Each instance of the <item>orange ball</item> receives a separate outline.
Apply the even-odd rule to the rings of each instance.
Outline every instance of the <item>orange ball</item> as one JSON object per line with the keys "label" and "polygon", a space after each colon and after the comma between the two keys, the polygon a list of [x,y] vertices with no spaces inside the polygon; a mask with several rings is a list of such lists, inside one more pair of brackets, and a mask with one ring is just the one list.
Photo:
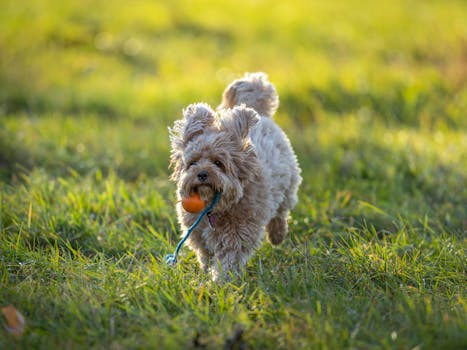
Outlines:
{"label": "orange ball", "polygon": [[192,213],[198,213],[202,211],[204,209],[205,205],[205,201],[201,199],[199,194],[197,193],[192,193],[189,197],[185,198],[182,198],[181,202],[184,209],[189,212]]}

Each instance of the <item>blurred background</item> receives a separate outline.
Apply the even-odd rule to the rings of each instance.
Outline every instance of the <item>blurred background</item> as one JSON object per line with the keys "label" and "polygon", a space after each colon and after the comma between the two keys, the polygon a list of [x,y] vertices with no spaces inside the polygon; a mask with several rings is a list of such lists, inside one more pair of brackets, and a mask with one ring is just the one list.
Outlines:
{"label": "blurred background", "polygon": [[[3,114],[18,112],[41,113],[55,111],[71,114],[93,113],[113,118],[143,118],[167,116],[193,100],[205,100],[213,104],[218,103],[220,93],[226,84],[246,71],[264,70],[278,86],[283,102],[283,112],[295,120],[306,122],[324,112],[341,113],[367,107],[383,118],[415,124],[431,125],[443,116],[450,123],[458,123],[466,76],[467,45],[466,40],[465,1],[396,1],[375,3],[371,1],[337,1],[329,3],[295,0],[286,4],[282,1],[123,1],[37,1],[31,0],[26,3],[4,0],[0,4],[1,14],[0,55],[1,110]],[[430,97],[441,99],[448,94],[452,100],[445,116],[429,111]],[[400,105],[391,111],[384,111],[383,100]]]}
{"label": "blurred background", "polygon": [[[0,4],[0,174],[5,181],[34,169],[41,169],[51,176],[112,171],[129,182],[145,176],[167,179],[169,147],[167,127],[181,116],[181,109],[192,102],[205,101],[216,107],[226,84],[248,71],[265,71],[278,88],[281,104],[276,119],[290,136],[304,170],[304,196],[350,190],[373,203],[408,206],[415,192],[426,202],[447,205],[452,192],[460,203],[465,199],[467,68],[467,6],[465,1],[315,1],[305,0],[205,1],[176,0],[166,1],[75,1],[33,0],[26,2],[2,0]],[[445,212],[461,210],[448,207]]]}
{"label": "blurred background", "polygon": [[[0,0],[0,306],[13,305],[27,318],[24,337],[8,337],[0,314],[0,348],[204,348],[466,349],[465,256],[467,220],[467,0],[320,1],[316,0],[133,0]],[[173,251],[181,233],[175,216],[175,184],[169,180],[169,128],[188,104],[203,101],[217,107],[226,84],[248,72],[265,71],[278,90],[281,104],[274,118],[289,136],[303,171],[298,205],[292,212],[289,237],[279,249],[265,243],[250,261],[241,287],[205,284],[193,254],[183,248],[183,262],[173,269],[165,264],[164,256]]]}

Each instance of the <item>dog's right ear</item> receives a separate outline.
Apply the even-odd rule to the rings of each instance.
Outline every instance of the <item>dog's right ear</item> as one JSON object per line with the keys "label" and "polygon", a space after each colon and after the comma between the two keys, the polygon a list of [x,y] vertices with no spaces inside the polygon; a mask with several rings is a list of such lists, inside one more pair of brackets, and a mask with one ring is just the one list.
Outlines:
{"label": "dog's right ear", "polygon": [[256,111],[243,105],[241,105],[229,110],[225,111],[220,120],[223,129],[229,131],[236,139],[241,140],[248,138],[249,133],[251,129],[259,122],[260,117]]}
{"label": "dog's right ear", "polygon": [[192,104],[183,110],[183,114],[184,118],[179,120],[175,121],[173,128],[169,128],[170,139],[171,143],[171,152],[170,165],[173,169],[172,179],[177,179],[182,169],[182,160],[183,151],[188,143],[196,136],[201,134],[214,123],[216,116],[214,111],[207,103],[195,103],[197,104]]}

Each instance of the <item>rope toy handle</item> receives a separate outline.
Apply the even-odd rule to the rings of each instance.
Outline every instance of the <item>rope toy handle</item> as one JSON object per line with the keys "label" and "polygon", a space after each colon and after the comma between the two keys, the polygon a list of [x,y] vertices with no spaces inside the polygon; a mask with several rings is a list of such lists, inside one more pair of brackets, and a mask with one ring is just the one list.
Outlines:
{"label": "rope toy handle", "polygon": [[219,200],[220,196],[220,192],[216,192],[215,196],[211,204],[202,211],[194,223],[190,226],[185,235],[180,241],[177,245],[177,246],[174,253],[166,255],[166,263],[170,266],[174,266],[177,262],[177,256],[182,246],[194,230],[204,216],[209,213]]}

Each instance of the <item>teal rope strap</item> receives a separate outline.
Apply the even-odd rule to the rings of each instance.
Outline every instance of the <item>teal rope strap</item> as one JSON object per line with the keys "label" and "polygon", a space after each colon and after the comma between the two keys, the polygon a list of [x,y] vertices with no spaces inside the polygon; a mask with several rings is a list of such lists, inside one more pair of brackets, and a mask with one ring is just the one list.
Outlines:
{"label": "teal rope strap", "polygon": [[217,203],[218,202],[220,197],[220,193],[216,192],[215,196],[211,204],[202,211],[196,220],[190,227],[184,237],[181,239],[176,248],[174,254],[168,254],[166,257],[166,263],[171,266],[176,264],[179,251],[184,243],[186,241],[193,231],[197,226],[205,215],[208,214]]}

